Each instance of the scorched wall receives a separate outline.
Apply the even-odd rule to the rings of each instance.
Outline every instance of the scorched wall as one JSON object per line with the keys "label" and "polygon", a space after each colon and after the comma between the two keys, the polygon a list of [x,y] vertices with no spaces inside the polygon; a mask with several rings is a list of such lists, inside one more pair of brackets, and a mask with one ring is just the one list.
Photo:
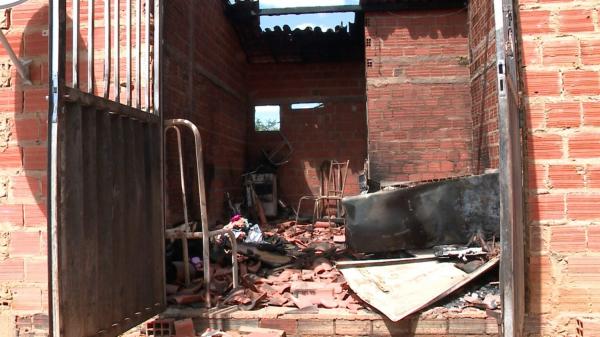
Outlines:
{"label": "scorched wall", "polygon": [[[246,61],[237,36],[224,15],[224,2],[217,0],[203,1],[202,5],[190,0],[174,0],[165,5],[165,52],[163,97],[165,118],[185,118],[198,125],[202,137],[209,225],[213,225],[217,220],[224,219],[222,213],[224,196],[227,191],[234,195],[241,195],[241,176],[244,169],[248,108],[245,80]],[[174,132],[167,140],[167,226],[183,221],[183,219]],[[188,203],[191,207],[193,219],[200,219],[194,156],[191,137],[186,137],[185,166],[187,178]]]}
{"label": "scorched wall", "polygon": [[[252,104],[257,105],[273,104],[281,106],[281,131],[287,137],[294,149],[290,162],[280,167],[278,171],[280,197],[295,207],[300,197],[304,195],[318,195],[319,187],[318,172],[323,162],[327,160],[350,161],[346,189],[346,195],[358,194],[358,176],[363,169],[366,156],[366,123],[364,85],[364,68],[361,62],[342,62],[341,63],[265,64],[252,65],[249,69],[248,78],[249,93]],[[255,132],[251,121],[248,142],[249,163],[254,166],[261,161],[261,149],[270,150],[282,141],[277,132]],[[324,104],[322,108],[294,110],[290,107],[291,103],[306,103],[308,102],[320,102]],[[312,204],[305,209],[312,210]]]}
{"label": "scorched wall", "polygon": [[370,164],[370,178],[377,181],[395,181],[420,180],[467,174],[470,170],[472,134],[470,83],[469,73],[467,9],[449,10],[374,12],[365,14],[366,71],[368,107],[368,149]]}

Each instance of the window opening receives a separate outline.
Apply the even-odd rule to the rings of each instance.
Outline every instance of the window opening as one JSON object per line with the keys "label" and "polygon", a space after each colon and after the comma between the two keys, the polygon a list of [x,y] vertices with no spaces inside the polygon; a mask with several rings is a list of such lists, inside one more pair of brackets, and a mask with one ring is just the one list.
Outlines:
{"label": "window opening", "polygon": [[294,110],[316,109],[317,109],[325,107],[323,102],[309,102],[307,103],[297,103],[291,104],[291,109]]}
{"label": "window opening", "polygon": [[264,105],[262,106],[255,106],[254,110],[255,130],[259,132],[270,131],[280,131],[280,105]]}

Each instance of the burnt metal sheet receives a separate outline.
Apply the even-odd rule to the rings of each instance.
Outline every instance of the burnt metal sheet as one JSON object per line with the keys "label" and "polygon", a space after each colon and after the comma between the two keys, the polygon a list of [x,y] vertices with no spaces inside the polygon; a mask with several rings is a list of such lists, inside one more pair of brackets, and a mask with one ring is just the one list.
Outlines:
{"label": "burnt metal sheet", "polygon": [[494,236],[499,237],[499,210],[498,173],[491,173],[423,184],[413,187],[349,197],[343,199],[343,204],[347,212],[346,239],[350,248],[358,252],[384,252],[405,249],[417,249],[430,248],[437,245],[454,244],[464,244],[480,230],[488,239]]}
{"label": "burnt metal sheet", "polygon": [[500,258],[494,257],[476,270],[469,274],[455,267],[453,262],[426,261],[420,262],[359,267],[339,268],[351,289],[363,300],[379,310],[391,320],[396,322],[415,312],[432,304],[450,294],[489,270],[498,264]]}

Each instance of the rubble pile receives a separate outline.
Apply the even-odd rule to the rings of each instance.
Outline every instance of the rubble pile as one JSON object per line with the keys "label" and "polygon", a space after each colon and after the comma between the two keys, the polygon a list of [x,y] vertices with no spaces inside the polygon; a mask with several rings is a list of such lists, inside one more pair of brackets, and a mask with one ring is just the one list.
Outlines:
{"label": "rubble pile", "polygon": [[[228,259],[217,255],[211,266],[211,306],[221,306],[238,305],[240,309],[249,310],[268,305],[290,307],[306,311],[322,308],[345,308],[354,312],[364,307],[359,298],[350,291],[344,277],[335,267],[335,261],[349,260],[353,257],[346,252],[344,228],[328,222],[318,222],[314,224],[297,224],[293,221],[261,226],[249,224],[248,220],[240,216],[236,216],[224,227],[234,231],[238,244],[238,258],[240,286],[232,290],[231,263],[227,264]],[[206,290],[202,288],[202,270],[201,259],[191,253],[192,285],[187,287],[180,286],[182,278],[180,263],[173,262],[178,276],[169,278],[168,294],[170,303],[183,304],[204,305],[204,294]],[[216,249],[227,245],[227,239],[216,237]]]}

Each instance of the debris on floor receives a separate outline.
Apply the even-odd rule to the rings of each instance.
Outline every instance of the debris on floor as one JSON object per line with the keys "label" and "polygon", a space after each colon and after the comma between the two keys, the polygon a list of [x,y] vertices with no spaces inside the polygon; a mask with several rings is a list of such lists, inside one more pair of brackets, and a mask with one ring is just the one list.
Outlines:
{"label": "debris on floor", "polygon": [[[211,265],[212,280],[210,291],[213,299],[212,307],[236,306],[241,310],[253,310],[267,306],[289,307],[292,313],[316,313],[321,308],[343,308],[355,313],[362,309],[379,311],[396,321],[440,299],[486,272],[498,263],[498,246],[493,242],[485,243],[486,248],[473,246],[447,245],[424,251],[406,251],[370,254],[349,252],[345,244],[345,228],[334,223],[299,224],[289,221],[261,226],[251,225],[244,217],[236,216],[225,226],[239,230],[238,241],[238,258],[241,286],[232,290],[231,264],[226,256],[219,257],[216,253]],[[170,303],[200,307],[206,307],[201,273],[197,273],[189,287],[183,287],[179,277],[179,284],[168,285]],[[480,308],[489,303],[488,310],[499,304],[496,298],[480,298],[481,304],[474,298],[464,298]],[[248,232],[255,226],[255,233],[261,232],[260,240],[249,240]],[[215,247],[227,251],[227,240],[216,239]],[[406,299],[402,302],[390,301],[390,297]],[[414,286],[418,286],[422,291],[415,291]]]}

